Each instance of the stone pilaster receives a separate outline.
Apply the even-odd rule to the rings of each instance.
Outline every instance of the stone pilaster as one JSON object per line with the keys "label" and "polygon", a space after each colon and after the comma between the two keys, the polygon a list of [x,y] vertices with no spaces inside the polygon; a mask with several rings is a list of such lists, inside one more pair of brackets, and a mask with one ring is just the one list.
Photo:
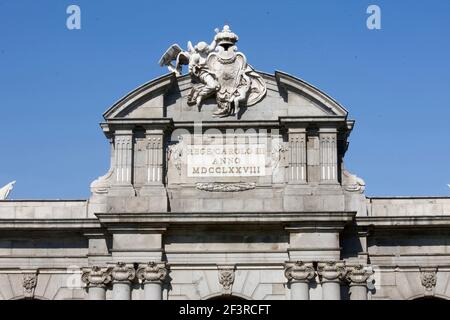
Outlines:
{"label": "stone pilaster", "polygon": [[321,278],[322,287],[323,295],[323,300],[341,300],[340,285],[341,281],[346,273],[345,266],[343,262],[336,262],[332,261],[330,262],[323,262],[318,264],[318,273]]}
{"label": "stone pilaster", "polygon": [[367,300],[367,281],[373,273],[373,271],[362,265],[353,266],[347,267],[347,271],[346,278],[349,283],[350,289],[350,300]]}
{"label": "stone pilaster", "polygon": [[338,162],[337,139],[337,132],[336,128],[320,128],[319,132],[320,148],[320,180],[322,184],[338,184]]}
{"label": "stone pilaster", "polygon": [[307,150],[306,145],[307,141],[306,132],[306,128],[290,128],[288,132],[289,134],[289,158],[288,179],[289,183],[296,184],[305,184],[307,181]]}
{"label": "stone pilaster", "polygon": [[162,212],[167,211],[167,194],[163,183],[164,173],[164,129],[150,128],[145,131],[145,137],[142,148],[140,158],[142,158],[143,166],[140,170],[142,176],[141,179],[144,179],[142,188],[140,190],[139,195],[145,198],[148,206],[143,207],[139,201],[134,207],[134,211],[145,212]]}
{"label": "stone pilaster", "polygon": [[162,132],[147,131],[146,134],[146,178],[146,185],[158,185],[162,184],[163,172],[163,139],[164,137]]}
{"label": "stone pilaster", "polygon": [[310,281],[314,279],[316,275],[313,267],[312,263],[304,263],[299,261],[294,263],[288,261],[285,265],[285,275],[288,280],[291,292],[291,300],[310,300],[309,291],[309,285]]}
{"label": "stone pilaster", "polygon": [[123,186],[130,186],[132,181],[132,171],[133,165],[132,161],[133,155],[133,134],[132,130],[118,130],[115,134],[115,154],[114,158],[115,162],[115,184]]}
{"label": "stone pilaster", "polygon": [[131,281],[135,279],[136,272],[133,266],[125,264],[126,263],[119,262],[111,269],[111,273],[113,284],[113,300],[131,300]]}
{"label": "stone pilaster", "polygon": [[89,300],[106,300],[106,287],[112,280],[111,274],[110,270],[105,268],[103,269],[97,266],[93,266],[92,268],[84,270],[82,276],[82,281],[87,285],[88,289]]}
{"label": "stone pilaster", "polygon": [[151,262],[146,265],[140,267],[137,272],[137,278],[143,282],[144,288],[144,292],[145,300],[162,300],[162,283],[166,280],[169,271],[166,263],[163,262],[159,263]]}

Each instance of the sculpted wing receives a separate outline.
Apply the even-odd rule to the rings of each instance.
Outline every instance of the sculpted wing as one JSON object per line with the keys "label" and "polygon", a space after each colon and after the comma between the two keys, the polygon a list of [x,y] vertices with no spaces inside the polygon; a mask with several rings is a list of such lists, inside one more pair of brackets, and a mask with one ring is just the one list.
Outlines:
{"label": "sculpted wing", "polygon": [[174,45],[170,46],[162,56],[159,62],[159,64],[161,67],[165,66],[170,65],[171,62],[177,59],[178,55],[183,51],[178,44],[172,44]]}
{"label": "sculpted wing", "polygon": [[251,106],[254,105],[260,101],[265,97],[267,90],[267,88],[265,82],[261,76],[249,65],[247,65],[247,68],[245,72],[250,79],[251,79],[251,83],[250,90],[247,100],[247,106]]}
{"label": "sculpted wing", "polygon": [[0,200],[7,200],[9,194],[13,188],[13,187],[16,182],[17,181],[13,181],[2,188],[0,190]]}

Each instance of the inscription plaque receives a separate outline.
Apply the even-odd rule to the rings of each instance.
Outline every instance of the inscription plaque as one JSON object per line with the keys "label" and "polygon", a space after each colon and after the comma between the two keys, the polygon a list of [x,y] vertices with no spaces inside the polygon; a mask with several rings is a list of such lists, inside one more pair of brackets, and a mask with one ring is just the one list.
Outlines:
{"label": "inscription plaque", "polygon": [[188,177],[222,177],[265,176],[266,153],[267,149],[265,144],[231,144],[229,145],[191,145],[187,146],[187,163]]}

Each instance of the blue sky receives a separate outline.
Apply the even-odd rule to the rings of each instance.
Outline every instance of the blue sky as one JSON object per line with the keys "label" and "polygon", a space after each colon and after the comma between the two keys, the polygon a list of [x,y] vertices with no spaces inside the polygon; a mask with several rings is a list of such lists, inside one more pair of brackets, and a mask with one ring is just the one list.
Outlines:
{"label": "blue sky", "polygon": [[[75,199],[89,197],[89,183],[107,171],[109,164],[109,146],[98,125],[104,111],[118,99],[141,84],[165,73],[156,62],[171,43],[185,45],[187,41],[211,40],[215,28],[227,23],[240,37],[239,48],[256,69],[268,72],[281,70],[301,78],[318,87],[343,104],[357,124],[350,138],[350,147],[345,159],[348,169],[366,180],[368,196],[393,196],[450,195],[450,100],[450,1],[365,0],[263,1],[226,1],[227,6],[213,7],[211,1],[167,1],[45,0],[0,0],[0,186],[17,179],[16,187],[11,195],[12,199]],[[366,9],[371,4],[379,5],[382,11],[382,30],[368,30],[366,26]],[[82,30],[66,29],[66,9],[71,3],[81,6]]]}

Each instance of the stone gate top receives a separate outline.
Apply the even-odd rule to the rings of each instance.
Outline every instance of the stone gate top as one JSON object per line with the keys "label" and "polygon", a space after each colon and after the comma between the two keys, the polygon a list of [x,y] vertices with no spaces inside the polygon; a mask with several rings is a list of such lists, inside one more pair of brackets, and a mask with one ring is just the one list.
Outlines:
{"label": "stone gate top", "polygon": [[[133,91],[113,105],[104,115],[105,121],[101,126],[111,143],[111,168],[107,174],[93,182],[91,203],[97,212],[221,212],[239,212],[340,211],[355,210],[364,190],[364,182],[344,169],[343,161],[354,122],[348,119],[348,111],[331,97],[304,81],[282,72],[271,74],[255,71],[247,62],[246,56],[237,50],[238,37],[227,25],[221,31],[217,30],[212,43],[200,42],[194,46],[189,41],[186,52],[174,43],[162,56],[159,64],[168,66],[170,73],[147,83]],[[187,66],[188,74],[182,75],[183,65]]]}

